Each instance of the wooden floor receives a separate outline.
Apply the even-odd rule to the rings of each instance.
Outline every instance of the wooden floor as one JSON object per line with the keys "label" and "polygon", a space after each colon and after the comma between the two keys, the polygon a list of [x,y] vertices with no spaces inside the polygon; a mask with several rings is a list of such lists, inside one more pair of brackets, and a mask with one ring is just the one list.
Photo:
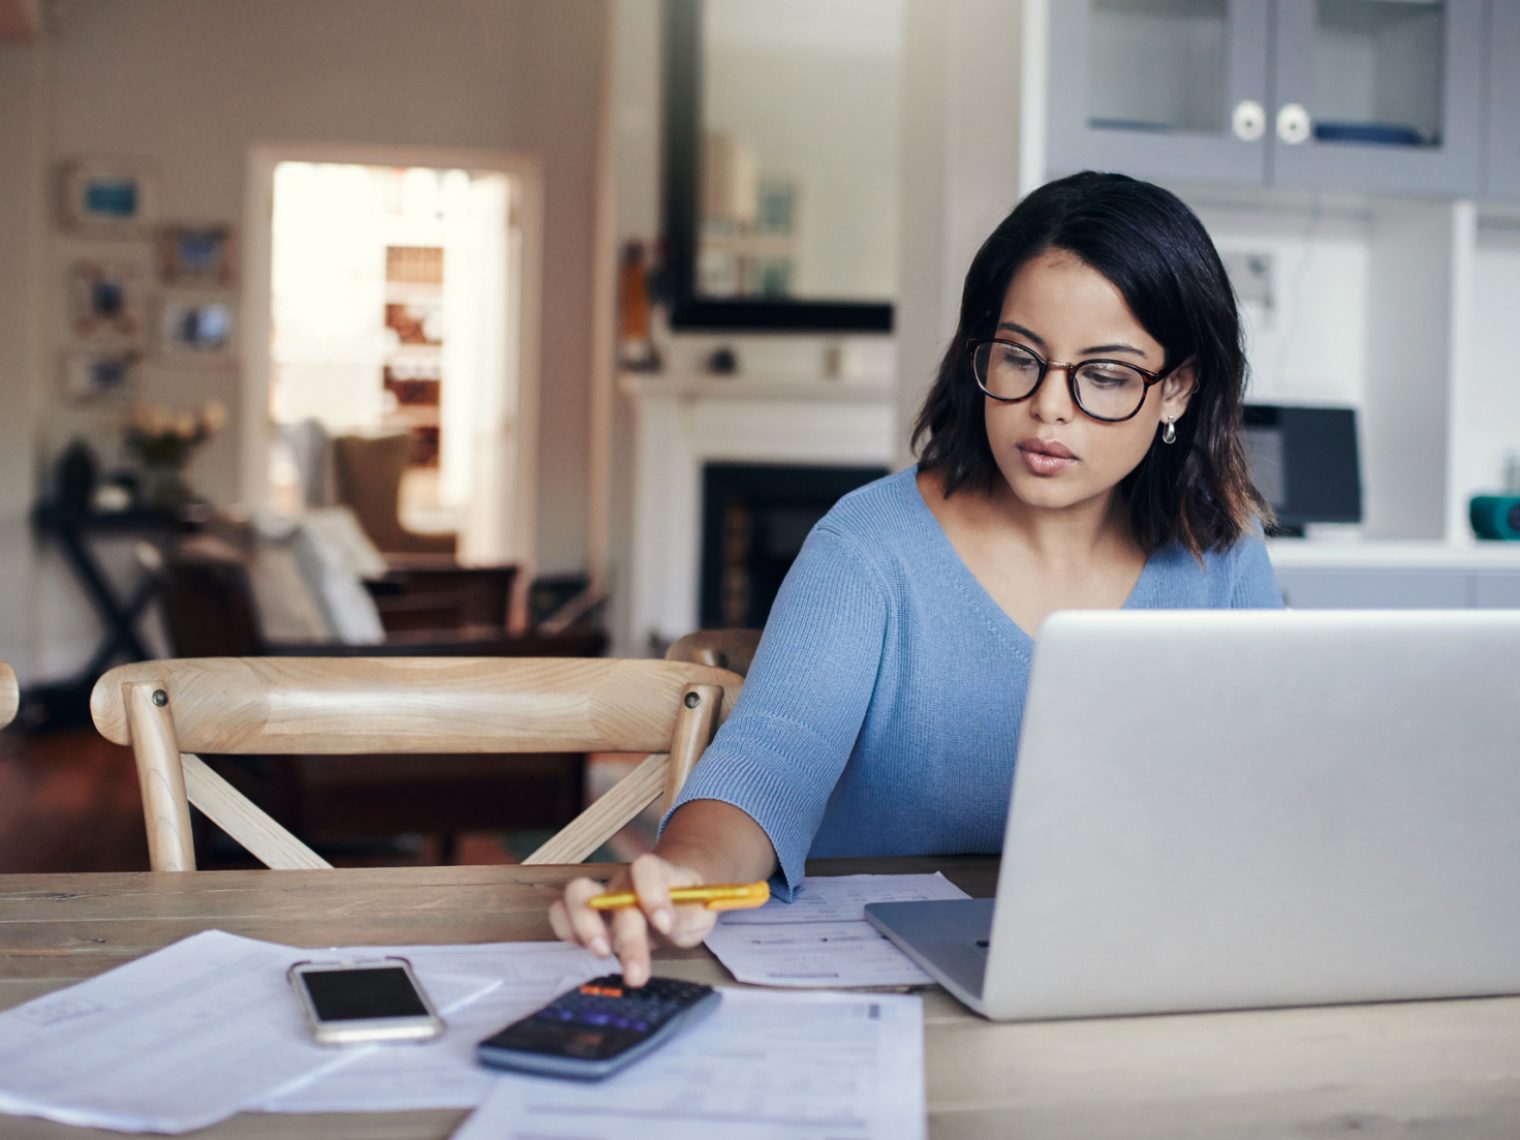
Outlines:
{"label": "wooden floor", "polygon": [[[148,870],[148,858],[140,797],[130,750],[103,740],[91,729],[33,734],[0,731],[0,873]],[[367,866],[441,863],[436,842],[419,839],[401,841],[392,847],[336,857],[333,861]],[[467,834],[459,838],[453,861],[462,864],[495,864],[516,862],[511,850],[520,845],[497,835]]]}
{"label": "wooden floor", "polygon": [[24,735],[12,729],[0,733],[0,872],[42,872],[147,870],[148,860],[142,812],[130,750],[106,742],[90,729]]}
{"label": "wooden floor", "polygon": [[[148,861],[141,805],[130,750],[104,741],[92,729],[26,734],[12,728],[0,733],[0,873],[147,870]],[[458,864],[498,864],[515,862],[548,836],[537,834],[468,833],[460,836],[451,861]],[[443,862],[435,840],[408,836],[387,849],[329,856],[343,865],[431,865]],[[633,825],[609,845],[608,857],[626,859],[649,847],[649,820]],[[626,757],[594,757],[588,779],[593,794],[601,792],[629,767]]]}

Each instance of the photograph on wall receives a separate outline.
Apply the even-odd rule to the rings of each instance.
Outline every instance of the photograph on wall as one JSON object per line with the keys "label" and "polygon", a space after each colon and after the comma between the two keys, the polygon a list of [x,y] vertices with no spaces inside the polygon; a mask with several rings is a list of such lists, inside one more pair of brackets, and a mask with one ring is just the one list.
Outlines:
{"label": "photograph on wall", "polygon": [[220,291],[167,293],[160,299],[157,326],[157,355],[166,360],[193,361],[208,363],[228,363],[236,358],[236,303],[233,293]]}
{"label": "photograph on wall", "polygon": [[171,285],[225,286],[233,284],[235,272],[233,228],[228,225],[193,225],[173,224],[161,227],[158,234],[159,274],[161,281]]}
{"label": "photograph on wall", "polygon": [[156,220],[156,187],[153,175],[147,164],[136,160],[79,160],[64,165],[61,177],[60,220],[65,229],[84,236],[101,237],[138,237],[146,235]]}
{"label": "photograph on wall", "polygon": [[792,235],[796,228],[798,188],[794,181],[771,178],[761,178],[757,191],[757,214],[754,227],[756,233],[776,235]]}
{"label": "photograph on wall", "polygon": [[63,369],[63,391],[66,398],[77,403],[109,402],[130,400],[133,396],[137,378],[137,366],[142,356],[135,348],[71,352],[65,355]]}
{"label": "photograph on wall", "polygon": [[82,261],[71,265],[69,272],[70,319],[72,330],[77,337],[90,340],[138,340],[145,331],[145,307],[143,278],[138,266],[130,262],[106,261]]}

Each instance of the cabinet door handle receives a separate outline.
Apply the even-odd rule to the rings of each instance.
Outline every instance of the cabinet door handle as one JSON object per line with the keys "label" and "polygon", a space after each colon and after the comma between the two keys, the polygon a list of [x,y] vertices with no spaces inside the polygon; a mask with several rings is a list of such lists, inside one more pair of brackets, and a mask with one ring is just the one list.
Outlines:
{"label": "cabinet door handle", "polygon": [[1232,114],[1232,128],[1235,136],[1244,141],[1255,141],[1261,138],[1265,132],[1266,118],[1265,111],[1261,103],[1255,100],[1246,99],[1237,103]]}
{"label": "cabinet door handle", "polygon": [[1311,131],[1311,119],[1306,109],[1299,103],[1290,103],[1282,106],[1279,110],[1277,118],[1277,136],[1284,144],[1295,145],[1301,144],[1309,139]]}

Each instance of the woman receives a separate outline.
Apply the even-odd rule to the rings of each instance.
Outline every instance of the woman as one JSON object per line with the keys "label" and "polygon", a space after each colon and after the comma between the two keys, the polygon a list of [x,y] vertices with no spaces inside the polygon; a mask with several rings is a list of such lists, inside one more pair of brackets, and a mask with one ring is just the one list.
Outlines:
{"label": "woman", "polygon": [[[1214,247],[1197,218],[1172,193],[1123,176],[1085,173],[1046,185],[1026,198],[985,242],[968,271],[958,325],[914,429],[918,465],[845,496],[813,530],[780,592],[736,710],[690,776],[652,854],[635,861],[614,887],[633,886],[641,905],[604,918],[585,904],[602,886],[578,878],[550,912],[557,936],[621,959],[626,979],[636,986],[649,977],[649,925],[679,946],[700,942],[717,917],[699,906],[671,906],[670,887],[774,877],[783,898],[800,882],[806,857],[996,852],[1002,840],[1035,633],[1045,615],[1068,608],[1274,607],[1282,605],[1259,533],[1266,507],[1250,482],[1240,431],[1245,365],[1234,295]],[[1158,715],[1183,715],[1186,694],[1157,692]]]}

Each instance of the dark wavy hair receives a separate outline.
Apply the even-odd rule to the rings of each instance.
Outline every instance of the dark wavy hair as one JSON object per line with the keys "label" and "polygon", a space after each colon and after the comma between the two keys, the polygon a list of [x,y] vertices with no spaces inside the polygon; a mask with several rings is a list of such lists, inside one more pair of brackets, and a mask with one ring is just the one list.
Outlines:
{"label": "dark wavy hair", "polygon": [[1048,183],[1028,195],[984,242],[967,272],[957,327],[916,421],[912,439],[921,470],[940,475],[946,496],[965,488],[988,491],[1001,476],[986,438],[984,399],[972,372],[969,343],[993,336],[1012,278],[1028,260],[1052,248],[1068,252],[1107,278],[1119,290],[1133,315],[1166,352],[1165,371],[1192,360],[1198,385],[1185,416],[1177,421],[1174,445],[1154,441],[1144,460],[1121,482],[1135,539],[1147,553],[1175,540],[1195,555],[1227,547],[1271,514],[1251,479],[1244,449],[1242,426],[1246,362],[1234,291],[1211,239],[1194,213],[1174,195],[1158,186],[1118,174],[1085,172]]}

